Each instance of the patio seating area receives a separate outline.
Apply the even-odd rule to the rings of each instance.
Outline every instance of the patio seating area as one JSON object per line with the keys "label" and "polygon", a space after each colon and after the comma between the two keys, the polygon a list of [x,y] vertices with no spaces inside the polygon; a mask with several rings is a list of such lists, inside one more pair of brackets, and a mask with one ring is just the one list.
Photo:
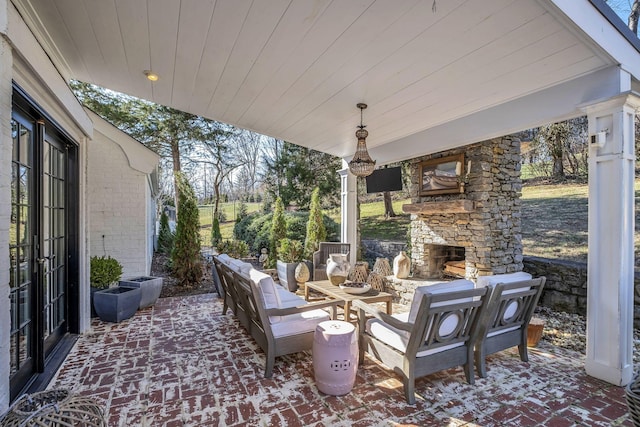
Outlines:
{"label": "patio seating area", "polygon": [[69,389],[76,393],[93,397],[103,405],[110,426],[213,426],[217,425],[360,426],[412,425],[493,426],[604,426],[633,425],[628,418],[624,389],[590,377],[584,371],[584,355],[541,342],[538,348],[529,348],[529,363],[521,362],[516,348],[490,355],[487,360],[487,378],[476,378],[475,385],[467,384],[462,368],[449,369],[416,380],[416,405],[406,404],[400,378],[368,356],[359,368],[354,389],[346,396],[329,396],[319,392],[314,382],[312,358],[309,351],[276,358],[272,379],[264,377],[265,355],[232,314],[222,315],[222,301],[215,293],[185,297],[162,298],[152,307],[139,311],[130,319],[119,324],[105,323],[93,318],[92,332],[82,335],[49,386]]}

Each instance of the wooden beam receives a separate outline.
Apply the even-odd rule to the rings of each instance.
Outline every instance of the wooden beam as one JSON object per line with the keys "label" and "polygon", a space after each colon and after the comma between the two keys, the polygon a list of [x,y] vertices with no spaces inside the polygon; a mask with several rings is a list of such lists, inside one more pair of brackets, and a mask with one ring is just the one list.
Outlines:
{"label": "wooden beam", "polygon": [[427,202],[411,204],[406,204],[402,206],[403,212],[407,213],[423,215],[432,215],[452,213],[466,213],[473,212],[475,208],[474,202],[470,200],[453,200],[449,201]]}

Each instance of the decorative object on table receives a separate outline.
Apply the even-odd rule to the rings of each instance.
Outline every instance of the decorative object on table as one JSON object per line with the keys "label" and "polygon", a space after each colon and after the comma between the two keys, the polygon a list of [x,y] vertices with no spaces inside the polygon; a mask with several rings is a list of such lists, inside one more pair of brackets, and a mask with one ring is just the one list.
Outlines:
{"label": "decorative object on table", "polygon": [[81,426],[90,427],[107,426],[102,409],[94,400],[87,397],[73,395],[66,389],[55,389],[31,394],[25,394],[14,403],[0,423],[3,427],[34,426]]}
{"label": "decorative object on table", "polygon": [[141,276],[119,281],[119,287],[140,288],[141,292],[141,298],[139,306],[139,309],[143,309],[154,305],[161,293],[163,284],[163,279],[160,277]]}
{"label": "decorative object on table", "polygon": [[368,263],[364,262],[357,262],[353,269],[352,268],[347,279],[354,282],[365,282],[368,275]]}
{"label": "decorative object on table", "polygon": [[356,151],[352,159],[349,163],[349,169],[354,176],[363,177],[371,175],[374,171],[376,162],[370,156],[367,150],[366,143],[366,139],[369,133],[363,128],[367,127],[363,123],[363,110],[367,108],[367,104],[362,103],[358,103],[357,106],[360,110],[361,117],[360,124],[355,134],[358,141]]}
{"label": "decorative object on table", "polygon": [[364,282],[351,282],[347,281],[339,285],[341,289],[343,289],[346,293],[353,294],[362,294],[367,292],[371,290],[371,284]]}
{"label": "decorative object on table", "polygon": [[343,395],[350,392],[355,382],[358,365],[358,338],[353,324],[343,321],[332,320],[319,323],[315,331],[312,352],[315,378],[318,389],[322,392],[331,395]]}
{"label": "decorative object on table", "polygon": [[409,275],[411,267],[411,262],[410,258],[406,255],[405,251],[401,251],[394,259],[393,264],[393,273],[396,278],[403,279],[407,278]]}
{"label": "decorative object on table", "polygon": [[393,273],[388,259],[383,257],[377,257],[372,271],[382,276],[389,276]]}
{"label": "decorative object on table", "polygon": [[140,288],[123,287],[117,286],[112,288],[101,290],[94,293],[94,303],[95,309],[100,319],[104,321],[118,323],[133,316],[139,307],[141,298],[141,292]]}
{"label": "decorative object on table", "polygon": [[536,317],[532,317],[529,323],[527,330],[527,347],[536,347],[542,337],[544,326],[544,320]]}
{"label": "decorative object on table", "polygon": [[384,292],[385,290],[385,276],[383,276],[377,273],[373,272],[371,273],[370,273],[366,281],[366,282],[370,284],[372,289],[373,289],[380,292]]}
{"label": "decorative object on table", "polygon": [[346,254],[341,254],[333,253],[335,254],[330,254],[327,263],[326,273],[329,280],[332,284],[337,286],[345,282],[347,278],[349,273],[350,267]]}
{"label": "decorative object on table", "polygon": [[302,287],[310,278],[310,269],[305,261],[299,263],[295,269],[294,276],[295,274],[295,279],[299,287]]}

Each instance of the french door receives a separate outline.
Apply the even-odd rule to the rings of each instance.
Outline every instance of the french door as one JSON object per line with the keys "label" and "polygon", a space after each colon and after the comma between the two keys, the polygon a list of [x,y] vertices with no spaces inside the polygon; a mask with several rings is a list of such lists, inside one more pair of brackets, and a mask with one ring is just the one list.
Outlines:
{"label": "french door", "polygon": [[75,149],[57,130],[34,109],[23,108],[14,103],[11,125],[13,142],[11,192],[10,257],[10,290],[11,312],[10,349],[10,377],[11,399],[15,398],[36,375],[45,370],[48,358],[58,343],[69,331],[70,303],[77,302],[70,278],[69,263],[75,258],[69,232],[73,227],[69,195],[73,194],[71,182],[73,167],[69,153]]}

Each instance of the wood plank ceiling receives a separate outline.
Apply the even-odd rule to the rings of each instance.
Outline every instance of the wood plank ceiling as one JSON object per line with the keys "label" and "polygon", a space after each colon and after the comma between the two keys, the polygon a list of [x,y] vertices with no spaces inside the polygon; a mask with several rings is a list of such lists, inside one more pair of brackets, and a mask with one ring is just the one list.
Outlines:
{"label": "wood plank ceiling", "polygon": [[[78,79],[344,157],[352,155],[355,145],[354,129],[360,120],[356,102],[366,102],[365,123],[370,133],[368,147],[382,146],[419,132],[553,86],[612,65],[611,59],[592,45],[546,0],[447,0],[434,2],[430,0],[268,0],[13,0],[65,77]],[[151,69],[161,77],[157,83],[148,82],[142,72]],[[429,153],[429,140],[412,152]]]}

